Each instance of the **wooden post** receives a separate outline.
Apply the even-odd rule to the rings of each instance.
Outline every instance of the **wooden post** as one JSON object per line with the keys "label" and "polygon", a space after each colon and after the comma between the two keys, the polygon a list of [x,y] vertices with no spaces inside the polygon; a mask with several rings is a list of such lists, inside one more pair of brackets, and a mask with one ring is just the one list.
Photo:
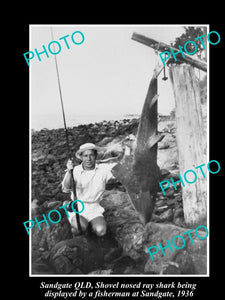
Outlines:
{"label": "wooden post", "polygon": [[204,35],[203,40],[205,47],[205,60],[207,63],[207,50],[208,52],[207,47],[208,47],[207,42],[207,28],[205,25],[203,28],[203,32],[205,36]]}
{"label": "wooden post", "polygon": [[[169,68],[171,81],[172,83],[176,107],[176,121],[177,135],[176,133],[179,155],[179,162],[180,174],[185,183],[185,187],[182,186],[183,205],[185,221],[188,226],[193,227],[197,225],[207,225],[207,178],[204,179],[200,169],[195,170],[195,167],[204,164],[203,168],[205,175],[208,172],[206,167],[207,163],[206,148],[206,141],[204,138],[203,123],[201,109],[200,94],[199,85],[193,67],[185,64],[173,65]],[[188,170],[194,170],[197,174],[197,181],[191,184],[185,182],[184,177],[184,173]],[[194,181],[194,175],[190,171],[186,178],[190,181]]]}

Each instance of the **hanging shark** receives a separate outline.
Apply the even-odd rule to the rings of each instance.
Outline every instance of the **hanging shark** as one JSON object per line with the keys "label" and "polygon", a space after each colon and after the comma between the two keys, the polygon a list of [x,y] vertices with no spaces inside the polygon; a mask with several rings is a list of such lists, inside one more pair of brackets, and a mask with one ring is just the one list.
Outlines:
{"label": "hanging shark", "polygon": [[133,206],[138,213],[141,221],[144,225],[150,221],[154,207],[157,191],[159,191],[159,183],[161,180],[161,174],[160,169],[157,164],[157,143],[162,140],[164,136],[157,133],[158,116],[157,111],[158,94],[157,93],[157,76],[154,74],[150,82],[140,119],[136,139],[136,146],[133,155],[129,156],[125,156],[123,160],[115,166],[112,170],[113,175],[123,184],[126,189]]}

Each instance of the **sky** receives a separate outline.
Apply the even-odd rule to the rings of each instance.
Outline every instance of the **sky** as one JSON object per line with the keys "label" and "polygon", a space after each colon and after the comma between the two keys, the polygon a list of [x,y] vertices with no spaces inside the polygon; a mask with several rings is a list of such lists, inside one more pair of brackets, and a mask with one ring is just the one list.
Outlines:
{"label": "sky", "polygon": [[[143,106],[149,83],[152,77],[154,68],[157,62],[161,61],[159,55],[153,49],[131,39],[131,35],[135,32],[169,44],[184,32],[183,26],[173,25],[154,26],[150,25],[104,25],[30,25],[30,51],[34,51],[35,47],[39,52],[43,51],[43,44],[48,50],[48,44],[53,40],[51,34],[50,27],[53,28],[54,40],[60,42],[61,52],[55,56],[57,60],[63,100],[66,117],[68,122],[73,119],[85,120],[91,115],[92,120],[112,116],[119,117],[124,114],[140,114]],[[43,53],[40,62],[36,55],[30,62],[30,102],[31,106],[30,113],[31,128],[38,130],[45,127],[63,127],[60,99],[54,55],[48,52],[49,58]],[[174,106],[174,98],[170,80],[162,81],[163,71],[158,78],[158,112],[162,114],[169,114]],[[83,43],[79,45],[74,44],[71,39],[71,34],[76,31],[81,31],[85,38]],[[66,35],[70,35],[67,39],[70,49],[66,47],[65,42],[58,39]]]}

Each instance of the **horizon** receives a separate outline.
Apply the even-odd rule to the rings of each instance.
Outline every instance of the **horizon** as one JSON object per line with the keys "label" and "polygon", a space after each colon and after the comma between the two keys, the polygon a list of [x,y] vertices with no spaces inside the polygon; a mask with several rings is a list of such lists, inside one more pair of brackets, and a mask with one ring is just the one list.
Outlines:
{"label": "horizon", "polygon": [[[129,120],[130,121],[134,119],[139,119],[141,115],[142,114],[127,114],[123,115],[91,115],[86,116],[80,115],[81,116],[76,115],[70,115],[66,116],[66,120],[67,128],[79,127],[77,126],[82,125],[98,124],[104,122],[104,121],[109,122],[117,122],[115,121],[121,122],[125,120]],[[42,114],[38,120],[36,120],[35,126],[31,127],[32,132],[36,131],[47,130],[45,129],[50,130],[54,129],[55,130],[64,128],[63,118],[61,114],[61,119],[59,119],[56,124],[52,121],[54,120],[49,121],[49,117],[58,117],[58,115],[54,114]],[[44,121],[45,125],[48,124],[45,121],[40,118],[44,118],[48,120],[52,125],[48,125],[47,127],[43,127],[41,124],[43,120]],[[164,114],[158,113],[158,117],[170,117],[171,113],[174,110],[172,109],[169,114]],[[81,117],[84,118],[84,121],[78,121]],[[94,120],[92,121],[90,123],[90,120]],[[54,126],[53,123],[55,124]],[[59,124],[61,125],[56,125]]]}
{"label": "horizon", "polygon": [[[97,26],[91,25],[30,25],[30,52],[36,48],[41,51],[43,45],[47,46],[51,40],[50,28],[52,26],[56,42],[60,38],[77,30],[81,31],[86,38],[80,46],[70,44],[70,49],[66,49],[55,56],[57,60],[66,118],[69,119],[73,116],[96,116],[96,120],[99,120],[99,115],[106,116],[110,114],[117,116],[133,114],[140,116],[154,68],[160,60],[159,56],[154,50],[130,39],[134,31],[164,42],[169,43],[184,32],[183,25],[101,25]],[[30,60],[30,128],[37,128],[36,123],[40,122],[41,117],[53,115],[55,119],[62,120],[59,91],[56,73],[56,69],[53,54],[48,58],[42,54],[42,60]],[[168,115],[175,106],[174,97],[170,80],[162,81],[163,72],[159,75],[158,84],[158,92],[159,96],[158,109],[159,114]],[[48,127],[49,120],[42,124],[42,128]],[[166,67],[166,76],[170,76]]]}

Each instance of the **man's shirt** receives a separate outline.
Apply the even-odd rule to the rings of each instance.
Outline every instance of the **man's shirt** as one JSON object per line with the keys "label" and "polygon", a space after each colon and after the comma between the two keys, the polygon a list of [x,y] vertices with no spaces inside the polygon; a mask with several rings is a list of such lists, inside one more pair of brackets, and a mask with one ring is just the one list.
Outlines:
{"label": "man's shirt", "polygon": [[[73,172],[74,179],[76,184],[76,188],[77,198],[83,202],[90,203],[100,202],[101,196],[105,190],[106,184],[109,179],[114,178],[110,170],[118,163],[110,163],[108,164],[96,164],[95,169],[91,170],[84,170],[82,164],[78,165],[79,166],[74,167]],[[71,199],[74,200],[73,193],[71,189],[66,189],[64,186],[64,182],[65,176],[62,182],[62,188],[63,192],[71,192]]]}

